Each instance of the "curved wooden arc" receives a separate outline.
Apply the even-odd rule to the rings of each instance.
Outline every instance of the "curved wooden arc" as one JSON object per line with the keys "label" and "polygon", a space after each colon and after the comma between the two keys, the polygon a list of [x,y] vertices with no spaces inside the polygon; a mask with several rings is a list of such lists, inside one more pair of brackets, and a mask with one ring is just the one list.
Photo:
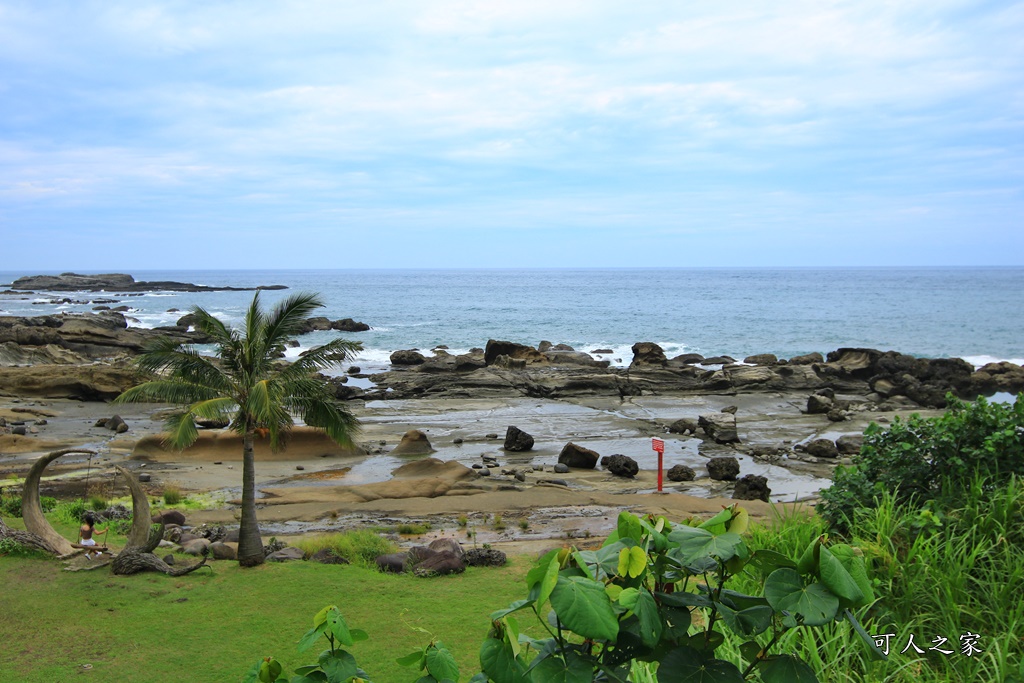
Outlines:
{"label": "curved wooden arc", "polygon": [[33,465],[25,481],[22,494],[22,516],[27,531],[43,539],[61,555],[67,555],[76,552],[72,544],[66,539],[55,531],[45,517],[41,507],[39,486],[42,474],[45,469],[51,462],[64,455],[75,453],[87,454],[91,457],[96,455],[95,451],[78,448],[69,448],[52,452],[38,459]]}
{"label": "curved wooden arc", "polygon": [[146,547],[150,537],[151,517],[149,499],[137,478],[125,468],[115,464],[114,468],[125,477],[131,492],[133,506],[132,525],[127,541],[127,547]]}

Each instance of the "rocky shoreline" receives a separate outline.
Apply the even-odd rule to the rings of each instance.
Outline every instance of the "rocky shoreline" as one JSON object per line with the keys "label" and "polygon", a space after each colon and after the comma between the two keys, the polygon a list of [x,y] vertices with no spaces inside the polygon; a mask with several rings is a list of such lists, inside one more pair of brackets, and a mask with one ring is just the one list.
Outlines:
{"label": "rocky shoreline", "polygon": [[235,291],[278,290],[288,289],[286,285],[264,285],[252,287],[241,287],[227,286],[217,287],[170,281],[135,281],[132,275],[116,273],[93,275],[84,275],[68,272],[57,276],[39,275],[19,278],[9,285],[2,285],[18,292],[51,291],[68,292],[152,292],[159,291],[182,292]]}
{"label": "rocky shoreline", "polygon": [[[569,534],[587,509],[587,531],[601,532],[600,523],[620,507],[673,514],[709,510],[731,498],[750,499],[756,514],[772,514],[765,501],[805,499],[829,480],[833,468],[859,450],[859,436],[870,422],[884,423],[912,412],[931,414],[945,406],[947,392],[963,397],[1024,390],[1024,370],[1011,363],[994,363],[978,369],[959,359],[920,359],[896,352],[849,348],[783,360],[767,354],[743,358],[667,357],[655,343],[637,342],[628,367],[613,367],[600,348],[588,353],[545,342],[536,347],[491,339],[486,346],[458,356],[439,346],[427,353],[412,349],[394,352],[389,371],[368,375],[351,366],[346,375],[328,378],[364,424],[359,449],[344,452],[314,441],[290,455],[261,457],[259,486],[267,500],[260,518],[276,529],[333,528],[386,515],[415,519],[504,511],[530,519],[531,528]],[[95,426],[113,420],[107,402],[137,381],[129,361],[153,337],[170,335],[189,344],[203,341],[184,324],[157,330],[129,328],[122,313],[106,311],[95,314],[0,318],[0,475],[16,475],[36,455],[60,447],[101,443],[105,468],[122,462],[151,474],[154,495],[168,481],[190,491],[219,491],[230,500],[238,484],[232,454],[239,450],[214,428],[202,444],[180,455],[158,448],[163,406],[123,406],[117,431]],[[665,440],[666,498],[655,495],[656,464],[650,449],[652,436]],[[232,523],[231,506],[198,513],[202,522]],[[73,466],[57,487],[74,496],[83,474]],[[314,319],[310,330],[342,329],[355,321]],[[409,460],[430,455],[440,463],[410,474]],[[401,436],[412,430],[417,449],[401,443]]]}

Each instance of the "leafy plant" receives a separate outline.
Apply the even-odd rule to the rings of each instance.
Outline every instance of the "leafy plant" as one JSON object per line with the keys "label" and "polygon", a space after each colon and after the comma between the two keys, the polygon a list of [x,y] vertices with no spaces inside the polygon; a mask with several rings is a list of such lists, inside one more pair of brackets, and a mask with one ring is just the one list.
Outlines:
{"label": "leafy plant", "polygon": [[168,505],[177,505],[182,501],[183,497],[180,490],[174,486],[166,486],[163,491],[162,497],[165,504]]}
{"label": "leafy plant", "polygon": [[89,508],[94,511],[102,511],[107,509],[108,505],[108,501],[100,495],[97,494],[90,497],[88,504]]}
{"label": "leafy plant", "polygon": [[[527,574],[528,596],[491,615],[493,629],[479,651],[482,670],[474,682],[516,683],[557,681],[626,681],[633,660],[660,662],[658,678],[662,683],[742,681],[757,674],[766,683],[817,682],[815,672],[797,656],[774,651],[783,634],[848,619],[860,633],[867,648],[876,648],[849,610],[871,603],[875,598],[862,557],[850,545],[828,544],[824,537],[815,537],[797,562],[771,550],[750,551],[740,535],[747,527],[747,511],[733,505],[700,525],[671,525],[663,518],[641,518],[626,512],[620,514],[617,529],[597,551],[582,551],[572,548],[550,551]],[[725,641],[725,629],[744,639],[741,664],[716,658],[715,651]],[[763,588],[760,595],[743,594],[726,588],[733,576],[753,570]],[[516,613],[529,610],[548,634],[537,640],[522,632]]]}
{"label": "leafy plant", "polygon": [[507,525],[503,519],[502,515],[496,514],[493,521],[493,526],[492,528],[496,531],[502,531],[506,529]]}
{"label": "leafy plant", "polygon": [[80,499],[76,500],[57,504],[53,511],[55,518],[62,522],[67,524],[78,525],[81,521],[87,509],[85,502]]}
{"label": "leafy plant", "polygon": [[332,683],[369,682],[366,673],[357,666],[354,656],[341,646],[348,647],[367,639],[367,633],[358,629],[350,629],[336,606],[326,606],[313,617],[313,626],[298,643],[299,652],[306,651],[323,637],[327,638],[330,648],[320,653],[317,663],[295,669],[296,676],[288,679],[283,672],[283,665],[271,656],[257,662],[243,679],[243,683],[308,683],[321,682]]}
{"label": "leafy plant", "polygon": [[[974,402],[967,403],[949,395],[947,412],[940,417],[925,419],[916,414],[905,420],[896,418],[887,430],[873,424],[866,430],[864,443],[852,466],[836,468],[833,486],[820,492],[824,502],[816,509],[833,527],[843,531],[850,530],[856,509],[873,507],[882,494],[890,492],[899,506],[924,507],[934,500],[938,506],[926,508],[933,513],[957,505],[979,475],[986,491],[1003,484],[1013,474],[1024,475],[1024,393],[1013,406],[988,402],[981,396]],[[932,521],[925,514],[920,521],[923,526],[933,526]]]}
{"label": "leafy plant", "polygon": [[440,641],[433,640],[422,650],[418,649],[406,656],[398,659],[397,663],[423,673],[423,675],[416,679],[416,683],[440,683],[444,682],[457,683],[459,679],[460,671],[453,655]]}
{"label": "leafy plant", "polygon": [[468,519],[467,515],[463,513],[459,515],[457,519],[457,523],[460,528],[465,528],[468,523]]}
{"label": "leafy plant", "polygon": [[529,526],[529,520],[525,518],[521,518],[519,521],[519,527],[524,531],[528,530]]}

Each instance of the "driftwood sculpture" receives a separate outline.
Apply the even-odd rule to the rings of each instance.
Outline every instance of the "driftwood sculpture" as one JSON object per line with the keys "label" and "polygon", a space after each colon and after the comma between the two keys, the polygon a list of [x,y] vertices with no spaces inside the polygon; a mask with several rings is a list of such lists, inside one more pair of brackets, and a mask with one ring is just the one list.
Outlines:
{"label": "driftwood sculpture", "polygon": [[145,571],[157,571],[172,576],[179,576],[187,574],[205,565],[209,557],[205,556],[200,562],[182,568],[173,568],[154,555],[153,551],[159,544],[163,537],[164,525],[160,524],[155,531],[151,531],[150,522],[151,517],[148,497],[135,476],[120,466],[114,466],[126,479],[130,488],[133,502],[133,521],[127,544],[123,550],[114,557],[112,564],[112,573],[120,575],[130,575]]}
{"label": "driftwood sculpture", "polygon": [[[110,563],[114,574],[129,575],[145,571],[157,571],[173,576],[180,576],[191,572],[206,564],[207,558],[190,566],[173,568],[152,554],[163,536],[163,524],[151,533],[149,500],[138,479],[123,467],[114,466],[126,478],[132,496],[133,506],[133,519],[126,546]],[[43,471],[53,460],[70,453],[81,453],[93,456],[96,452],[83,449],[63,449],[49,453],[36,461],[26,478],[22,495],[22,513],[27,532],[12,529],[0,520],[0,538],[10,538],[26,546],[39,549],[62,557],[73,555],[81,551],[54,530],[43,514],[40,499],[39,484]],[[107,563],[94,566],[102,567]]]}

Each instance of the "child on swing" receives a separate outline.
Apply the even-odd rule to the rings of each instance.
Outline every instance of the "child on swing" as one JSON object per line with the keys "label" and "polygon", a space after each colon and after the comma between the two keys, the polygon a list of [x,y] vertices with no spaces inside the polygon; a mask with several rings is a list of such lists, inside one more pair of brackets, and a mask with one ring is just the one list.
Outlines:
{"label": "child on swing", "polygon": [[[83,517],[83,522],[80,528],[80,534],[79,545],[92,547],[98,545],[93,536],[106,535],[108,530],[97,531],[95,528],[95,519],[92,513],[88,513]],[[90,560],[92,559],[92,552],[86,552],[85,557]],[[97,549],[96,555],[98,557],[103,554],[103,549]]]}

